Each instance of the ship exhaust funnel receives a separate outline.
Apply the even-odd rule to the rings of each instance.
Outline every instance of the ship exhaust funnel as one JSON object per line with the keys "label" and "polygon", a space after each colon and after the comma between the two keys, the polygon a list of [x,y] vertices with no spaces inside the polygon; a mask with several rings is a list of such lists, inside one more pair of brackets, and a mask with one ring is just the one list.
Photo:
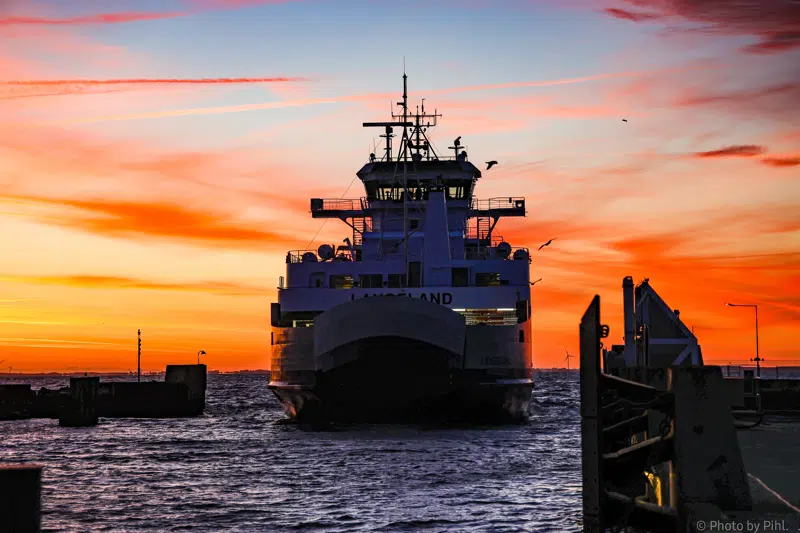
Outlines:
{"label": "ship exhaust funnel", "polygon": [[451,282],[451,266],[450,243],[446,203],[444,192],[440,191],[430,192],[426,207],[424,251],[424,286],[449,286]]}

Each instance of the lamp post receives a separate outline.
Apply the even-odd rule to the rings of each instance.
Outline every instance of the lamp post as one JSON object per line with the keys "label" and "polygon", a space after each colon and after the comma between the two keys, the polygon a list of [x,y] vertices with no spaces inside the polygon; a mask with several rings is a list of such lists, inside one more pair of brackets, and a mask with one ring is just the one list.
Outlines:
{"label": "lamp post", "polygon": [[202,350],[199,350],[197,354],[197,362],[198,366],[200,363],[200,356],[202,355],[206,355],[206,352]]}
{"label": "lamp post", "polygon": [[758,315],[757,311],[758,307],[756,304],[740,304],[730,303],[726,302],[724,305],[734,307],[749,307],[754,308],[755,312],[755,325],[756,347],[756,356],[753,360],[753,358],[749,359],[756,362],[756,373],[758,378],[760,378],[760,362],[764,360],[759,357],[758,329]]}
{"label": "lamp post", "polygon": [[137,382],[140,382],[141,378],[141,331],[139,328],[137,331]]}

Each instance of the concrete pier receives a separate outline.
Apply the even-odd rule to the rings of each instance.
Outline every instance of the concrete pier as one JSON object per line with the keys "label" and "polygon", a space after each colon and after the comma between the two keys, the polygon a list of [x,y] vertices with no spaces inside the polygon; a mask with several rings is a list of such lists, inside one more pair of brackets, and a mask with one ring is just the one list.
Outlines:
{"label": "concrete pier", "polygon": [[6,384],[0,386],[0,420],[9,420],[30,418],[36,394],[31,388],[31,384]]}
{"label": "concrete pier", "polygon": [[32,390],[30,384],[0,385],[0,420],[12,420],[34,418],[58,418],[63,426],[89,426],[96,425],[98,417],[115,418],[127,417],[150,418],[165,418],[199,416],[204,412],[207,381],[207,365],[168,365],[166,371],[165,381],[127,382],[115,381],[102,383],[98,377],[70,378],[70,388]]}
{"label": "concrete pier", "polygon": [[748,476],[753,500],[753,510],[764,513],[793,514],[791,506],[800,510],[800,433],[800,419],[777,416],[767,416],[761,425],[749,430],[738,431],[737,435]]}
{"label": "concrete pier", "polygon": [[59,425],[69,427],[78,427],[93,426],[97,424],[98,420],[98,413],[97,404],[99,384],[99,378],[95,377],[87,377],[83,378],[70,378],[70,393],[63,405],[59,415]]}
{"label": "concrete pier", "polygon": [[0,531],[7,533],[32,533],[40,531],[41,523],[40,515],[41,511],[41,466],[26,464],[0,464]]}
{"label": "concrete pier", "polygon": [[188,400],[191,407],[189,408],[192,414],[199,415],[203,413],[205,402],[205,394],[207,383],[207,367],[203,364],[196,364],[194,365],[168,365],[166,369],[165,382],[170,383],[181,383],[186,385],[188,389]]}

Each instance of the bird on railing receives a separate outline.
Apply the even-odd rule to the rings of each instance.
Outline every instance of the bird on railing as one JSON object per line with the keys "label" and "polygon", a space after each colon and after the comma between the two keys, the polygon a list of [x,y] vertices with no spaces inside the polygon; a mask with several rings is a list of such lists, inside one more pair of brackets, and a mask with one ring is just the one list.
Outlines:
{"label": "bird on railing", "polygon": [[486,170],[488,170],[492,168],[493,166],[498,164],[498,162],[494,160],[486,162],[487,166]]}
{"label": "bird on railing", "polygon": [[549,246],[552,242],[552,241],[556,239],[557,238],[552,238],[545,243],[540,246],[537,251],[539,251],[543,248]]}

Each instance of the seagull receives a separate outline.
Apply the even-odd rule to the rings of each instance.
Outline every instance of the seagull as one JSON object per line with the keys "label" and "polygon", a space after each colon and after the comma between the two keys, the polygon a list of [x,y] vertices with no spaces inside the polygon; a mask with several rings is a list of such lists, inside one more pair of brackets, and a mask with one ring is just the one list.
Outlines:
{"label": "seagull", "polygon": [[628,120],[626,119],[622,119],[623,122],[628,122]]}
{"label": "seagull", "polygon": [[550,245],[555,238],[552,238],[545,243],[540,246],[537,251],[539,251],[543,248]]}
{"label": "seagull", "polygon": [[534,285],[540,281],[542,281],[542,278],[540,278],[532,282],[530,282],[530,285]]}
{"label": "seagull", "polygon": [[490,161],[485,163],[488,165],[486,170],[487,170],[491,169],[494,165],[498,164],[498,162],[494,160]]}

